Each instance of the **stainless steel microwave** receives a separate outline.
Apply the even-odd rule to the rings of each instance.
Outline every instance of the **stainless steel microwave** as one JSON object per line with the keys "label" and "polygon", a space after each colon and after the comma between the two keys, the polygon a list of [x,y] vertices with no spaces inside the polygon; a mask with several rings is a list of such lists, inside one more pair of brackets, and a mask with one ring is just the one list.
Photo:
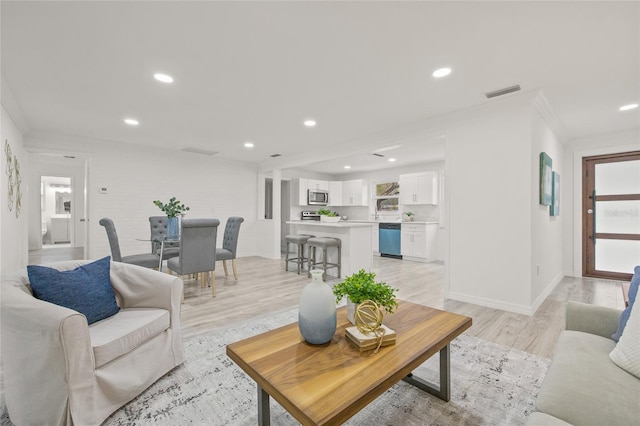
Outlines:
{"label": "stainless steel microwave", "polygon": [[316,190],[308,190],[308,196],[307,205],[328,205],[328,191]]}

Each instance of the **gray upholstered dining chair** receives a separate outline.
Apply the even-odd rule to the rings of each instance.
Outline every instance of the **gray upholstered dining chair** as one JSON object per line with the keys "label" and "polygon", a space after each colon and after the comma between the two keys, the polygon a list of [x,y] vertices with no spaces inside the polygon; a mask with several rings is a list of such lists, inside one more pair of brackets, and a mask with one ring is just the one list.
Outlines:
{"label": "gray upholstered dining chair", "polygon": [[226,222],[223,240],[222,248],[216,248],[216,261],[222,260],[225,274],[227,276],[228,272],[226,260],[231,260],[235,280],[238,279],[236,263],[236,252],[238,240],[240,225],[245,220],[241,217],[229,217]]}
{"label": "gray upholstered dining chair", "polygon": [[[166,237],[167,233],[167,224],[168,220],[167,216],[149,216],[151,241],[152,247],[152,253],[160,255],[162,239]],[[179,243],[175,242],[166,242],[162,256],[164,260],[179,256]]]}
{"label": "gray upholstered dining chair", "polygon": [[114,223],[110,218],[102,218],[99,222],[106,230],[111,252],[111,256],[113,261],[132,264],[149,268],[157,269],[159,266],[159,256],[153,253],[135,254],[134,255],[122,256],[120,250],[118,237]]}
{"label": "gray upholstered dining chair", "polygon": [[180,239],[179,256],[167,260],[167,267],[170,271],[174,271],[181,276],[191,274],[201,274],[201,286],[205,286],[205,280],[211,275],[212,296],[215,297],[216,293],[215,282],[215,274],[217,231],[220,221],[217,219],[206,219],[184,219],[182,222],[182,230]]}

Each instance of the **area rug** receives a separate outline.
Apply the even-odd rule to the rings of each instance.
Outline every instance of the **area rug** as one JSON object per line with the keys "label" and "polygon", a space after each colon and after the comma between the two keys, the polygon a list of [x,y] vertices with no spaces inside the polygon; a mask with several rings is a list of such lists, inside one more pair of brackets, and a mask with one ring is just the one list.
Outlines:
{"label": "area rug", "polygon": [[[451,343],[451,400],[447,403],[427,394],[404,382],[396,384],[348,421],[347,425],[522,425],[533,408],[535,400],[550,360],[462,334]],[[162,378],[137,398],[112,415],[104,425],[257,425],[257,393],[255,384],[225,353],[226,345],[297,320],[297,310],[290,310],[211,331],[185,342],[186,362]],[[285,426],[299,424],[276,402],[271,400],[271,424]],[[416,369],[416,374],[428,380],[438,382],[438,356]]]}
{"label": "area rug", "polygon": [[[462,334],[451,343],[451,401],[444,402],[404,382],[397,383],[348,421],[346,425],[457,425],[504,425],[515,426],[524,424],[527,416],[534,408],[534,402],[550,361],[534,355]],[[224,354],[227,344],[297,321],[297,308],[249,320],[205,333],[185,342],[186,362],[160,379],[137,398],[113,414],[104,424],[109,426],[160,425],[257,425],[257,394],[255,382]],[[271,404],[271,423],[277,426],[299,425],[273,398]],[[439,368],[437,355],[414,371],[420,377],[437,383]],[[3,409],[1,425],[11,424]]]}

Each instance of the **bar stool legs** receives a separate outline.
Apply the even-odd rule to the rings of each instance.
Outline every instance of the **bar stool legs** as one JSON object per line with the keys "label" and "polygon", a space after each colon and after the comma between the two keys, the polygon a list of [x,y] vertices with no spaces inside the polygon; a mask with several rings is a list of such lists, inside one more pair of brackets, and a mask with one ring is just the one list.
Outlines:
{"label": "bar stool legs", "polygon": [[[312,269],[317,269],[320,265],[323,270],[323,281],[326,277],[327,268],[337,268],[338,278],[341,278],[341,240],[337,238],[320,237],[318,238],[311,238],[307,241],[309,253],[308,256],[308,275],[310,278]],[[328,262],[328,249],[331,247],[337,247],[337,262]],[[322,261],[317,260],[317,248],[322,248]]]}
{"label": "bar stool legs", "polygon": [[[286,245],[285,268],[286,271],[289,271],[288,266],[290,262],[295,262],[297,265],[297,270],[298,276],[304,267],[305,260],[308,263],[308,257],[305,257],[305,246],[310,238],[315,237],[312,235],[300,234],[298,235],[288,235],[285,237]],[[297,257],[290,257],[289,244],[297,244]]]}

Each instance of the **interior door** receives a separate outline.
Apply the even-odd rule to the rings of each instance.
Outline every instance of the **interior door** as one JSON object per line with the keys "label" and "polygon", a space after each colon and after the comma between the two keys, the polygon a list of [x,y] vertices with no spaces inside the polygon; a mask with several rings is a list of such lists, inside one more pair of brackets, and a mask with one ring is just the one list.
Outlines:
{"label": "interior door", "polygon": [[583,195],[582,199],[583,219],[583,276],[624,280],[630,280],[635,266],[640,264],[640,151],[583,158]]}

